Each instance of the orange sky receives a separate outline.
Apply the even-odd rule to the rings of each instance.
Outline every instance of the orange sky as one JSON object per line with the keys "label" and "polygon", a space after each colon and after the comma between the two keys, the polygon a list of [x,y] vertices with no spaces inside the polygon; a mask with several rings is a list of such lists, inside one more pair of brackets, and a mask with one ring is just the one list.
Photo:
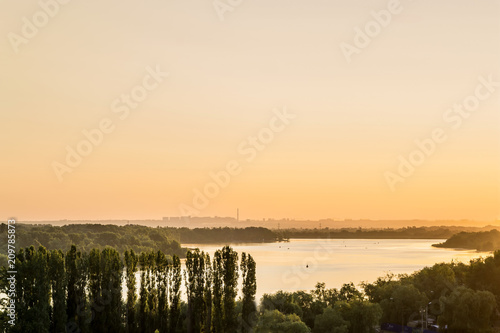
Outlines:
{"label": "orange sky", "polygon": [[[238,207],[242,218],[280,218],[463,219],[492,220],[500,218],[500,84],[500,0],[482,2],[480,6],[472,0],[424,1],[351,1],[245,0],[225,12],[217,11],[212,1],[69,1],[45,0],[50,6],[44,10],[37,1],[7,2],[0,3],[0,74],[0,185],[0,215],[4,220],[12,216],[25,220],[58,219],[154,219],[182,214],[232,216]],[[419,154],[416,140],[428,142],[437,128],[446,139],[434,144],[430,156]],[[407,159],[424,157],[408,176],[400,176],[400,157]],[[67,148],[88,154],[75,159],[67,161]],[[217,180],[210,175],[227,169],[230,164],[232,172]],[[465,105],[473,111],[453,112],[454,104]],[[344,55],[347,43],[358,50],[348,56]],[[389,12],[391,22],[374,20]],[[94,143],[90,143],[83,130],[93,134]],[[356,32],[370,29],[364,39]]]}

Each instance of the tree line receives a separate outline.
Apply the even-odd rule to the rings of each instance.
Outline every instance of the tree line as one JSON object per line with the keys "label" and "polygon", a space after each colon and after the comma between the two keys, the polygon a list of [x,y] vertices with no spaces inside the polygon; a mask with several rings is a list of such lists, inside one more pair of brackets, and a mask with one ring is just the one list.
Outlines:
{"label": "tree line", "polygon": [[339,289],[327,289],[324,283],[317,283],[315,290],[288,292],[282,291],[264,295],[260,303],[258,320],[255,327],[255,333],[275,332],[280,333],[290,332],[305,333],[361,333],[376,332],[381,324],[388,323],[404,326],[411,323],[422,330],[423,323],[422,319],[428,318],[430,323],[437,324],[440,328],[439,332],[456,333],[491,333],[500,331],[500,251],[496,251],[493,256],[471,260],[469,264],[455,262],[449,263],[439,263],[410,274],[395,275],[390,273],[372,283],[363,283],[357,288],[353,283],[345,284]]}
{"label": "tree line", "polygon": [[[112,225],[90,224],[80,224],[60,226],[42,225],[35,225],[20,223],[16,223],[16,244],[18,248],[25,248],[33,245],[37,248],[42,246],[49,250],[61,250],[65,252],[69,250],[71,245],[75,245],[80,251],[89,253],[94,249],[102,250],[106,247],[113,247],[122,255],[127,250],[133,249],[136,253],[156,251],[160,250],[166,254],[185,257],[187,249],[181,248],[179,240],[177,235],[164,228],[154,228],[136,225],[128,225],[124,226]],[[0,237],[6,237],[7,233],[7,225],[3,222],[0,226]],[[7,243],[0,243],[0,255],[7,253]],[[0,260],[0,264],[6,264]]]}
{"label": "tree line", "polygon": [[[27,248],[31,245],[45,247],[48,251],[60,249],[66,251],[70,249],[71,245],[76,245],[82,252],[89,252],[93,249],[103,249],[107,246],[114,247],[122,256],[126,250],[133,250],[137,253],[160,250],[166,254],[185,258],[187,249],[181,247],[181,243],[201,244],[216,243],[222,244],[243,242],[273,242],[296,238],[365,239],[414,239],[451,238],[446,242],[438,246],[445,247],[459,247],[483,250],[494,250],[500,248],[500,239],[499,232],[495,230],[491,231],[491,227],[479,228],[451,227],[411,227],[396,229],[369,229],[353,228],[331,229],[327,228],[317,229],[279,229],[272,230],[261,227],[233,228],[194,228],[152,227],[137,225],[127,225],[75,224],[60,226],[23,224],[19,223],[16,230],[17,247]],[[0,243],[0,265],[7,265],[7,243]],[[7,237],[7,225],[3,222],[0,226],[0,237]],[[473,231],[481,230],[490,232],[467,233],[462,231]]]}
{"label": "tree line", "polygon": [[481,251],[492,251],[500,249],[500,231],[494,229],[494,230],[482,232],[462,232],[455,234],[448,239],[443,243],[432,245],[436,247],[449,248],[456,248],[473,249]]}
{"label": "tree line", "polygon": [[[17,279],[15,288],[16,322],[14,326],[9,325],[6,309],[0,312],[1,331],[14,332],[131,332],[135,333],[150,332],[250,332],[255,321],[256,265],[250,254],[242,253],[241,257],[228,245],[216,251],[212,260],[208,254],[198,249],[187,251],[184,270],[181,266],[181,260],[177,255],[169,256],[160,251],[143,252],[138,254],[133,250],[126,250],[123,256],[114,248],[93,249],[89,252],[80,252],[74,245],[66,254],[59,250],[49,251],[41,246],[37,249],[32,246],[18,252],[16,256]],[[6,283],[7,270],[2,266],[0,292],[6,292],[8,287]],[[241,296],[238,300],[238,279],[242,276]],[[186,301],[181,298],[181,285],[184,280]],[[137,282],[137,272],[140,277]]]}
{"label": "tree line", "polygon": [[[37,225],[18,223],[16,227],[16,238],[18,247],[25,248],[31,245],[44,247],[48,250],[59,250],[68,251],[73,244],[83,252],[89,252],[93,249],[103,249],[108,246],[115,248],[122,256],[126,250],[133,250],[137,253],[160,250],[169,255],[176,255],[181,258],[185,258],[187,249],[181,247],[181,242],[194,244],[209,243],[218,243],[222,244],[242,242],[273,242],[277,239],[275,233],[268,229],[259,227],[237,228],[197,228],[193,229],[164,227],[152,227],[137,225],[127,225],[123,226],[94,224],[74,224],[61,226]],[[0,265],[7,265],[7,243],[0,243]],[[0,238],[7,237],[7,224],[3,223],[0,226]]]}
{"label": "tree line", "polygon": [[447,239],[461,232],[467,232],[471,233],[485,231],[489,231],[493,229],[491,226],[482,228],[474,227],[436,227],[418,227],[386,228],[380,229],[374,228],[341,228],[337,229],[331,228],[297,229],[297,228],[273,230],[276,235],[285,238],[332,239]]}

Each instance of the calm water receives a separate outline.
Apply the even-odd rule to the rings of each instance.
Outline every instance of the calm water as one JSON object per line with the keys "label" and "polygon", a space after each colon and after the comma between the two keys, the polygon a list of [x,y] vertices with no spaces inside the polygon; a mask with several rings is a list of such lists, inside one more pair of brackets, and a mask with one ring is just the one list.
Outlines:
{"label": "calm water", "polygon": [[[257,301],[265,293],[271,293],[281,289],[289,291],[314,289],[316,282],[325,282],[327,288],[338,288],[344,283],[353,282],[357,285],[362,281],[373,282],[378,277],[390,272],[397,274],[402,273],[410,273],[435,263],[456,261],[467,262],[471,259],[491,255],[487,252],[479,252],[467,250],[457,250],[434,248],[432,244],[443,242],[445,240],[416,240],[382,239],[378,240],[352,239],[347,240],[335,239],[293,239],[286,243],[271,243],[239,244],[230,245],[237,253],[246,252],[252,255],[257,265]],[[224,245],[188,244],[181,244],[190,248],[199,248],[213,256],[214,252]]]}

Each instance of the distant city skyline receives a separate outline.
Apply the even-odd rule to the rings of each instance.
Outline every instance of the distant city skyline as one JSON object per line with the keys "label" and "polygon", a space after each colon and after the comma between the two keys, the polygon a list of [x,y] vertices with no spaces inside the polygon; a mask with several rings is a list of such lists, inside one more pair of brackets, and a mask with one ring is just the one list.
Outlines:
{"label": "distant city skyline", "polygon": [[227,227],[237,228],[256,227],[263,227],[271,229],[289,228],[322,229],[328,228],[332,229],[356,229],[360,228],[371,229],[399,228],[416,227],[442,227],[471,228],[471,231],[481,227],[485,230],[491,230],[495,228],[500,228],[500,220],[493,221],[467,220],[420,220],[416,219],[398,220],[345,219],[330,219],[306,220],[308,219],[299,220],[287,218],[272,218],[250,219],[239,220],[233,216],[213,216],[191,217],[165,217],[158,219],[140,219],[136,220],[128,219],[90,220],[71,220],[67,219],[55,220],[26,220],[22,221],[18,220],[18,223],[37,224],[39,223],[57,226],[79,224],[83,223],[88,224],[137,225],[144,225],[152,227],[177,227],[200,228]]}

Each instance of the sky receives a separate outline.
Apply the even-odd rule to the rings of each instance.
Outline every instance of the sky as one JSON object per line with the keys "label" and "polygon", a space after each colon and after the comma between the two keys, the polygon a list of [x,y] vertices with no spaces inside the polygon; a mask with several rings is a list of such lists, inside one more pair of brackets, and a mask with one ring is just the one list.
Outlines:
{"label": "sky", "polygon": [[165,216],[235,216],[239,207],[241,219],[282,218],[309,219],[500,219],[500,1],[444,0],[337,1],[261,0],[169,0],[133,1],[26,0],[0,3],[0,202],[1,219],[38,220],[63,219],[159,219]]}

